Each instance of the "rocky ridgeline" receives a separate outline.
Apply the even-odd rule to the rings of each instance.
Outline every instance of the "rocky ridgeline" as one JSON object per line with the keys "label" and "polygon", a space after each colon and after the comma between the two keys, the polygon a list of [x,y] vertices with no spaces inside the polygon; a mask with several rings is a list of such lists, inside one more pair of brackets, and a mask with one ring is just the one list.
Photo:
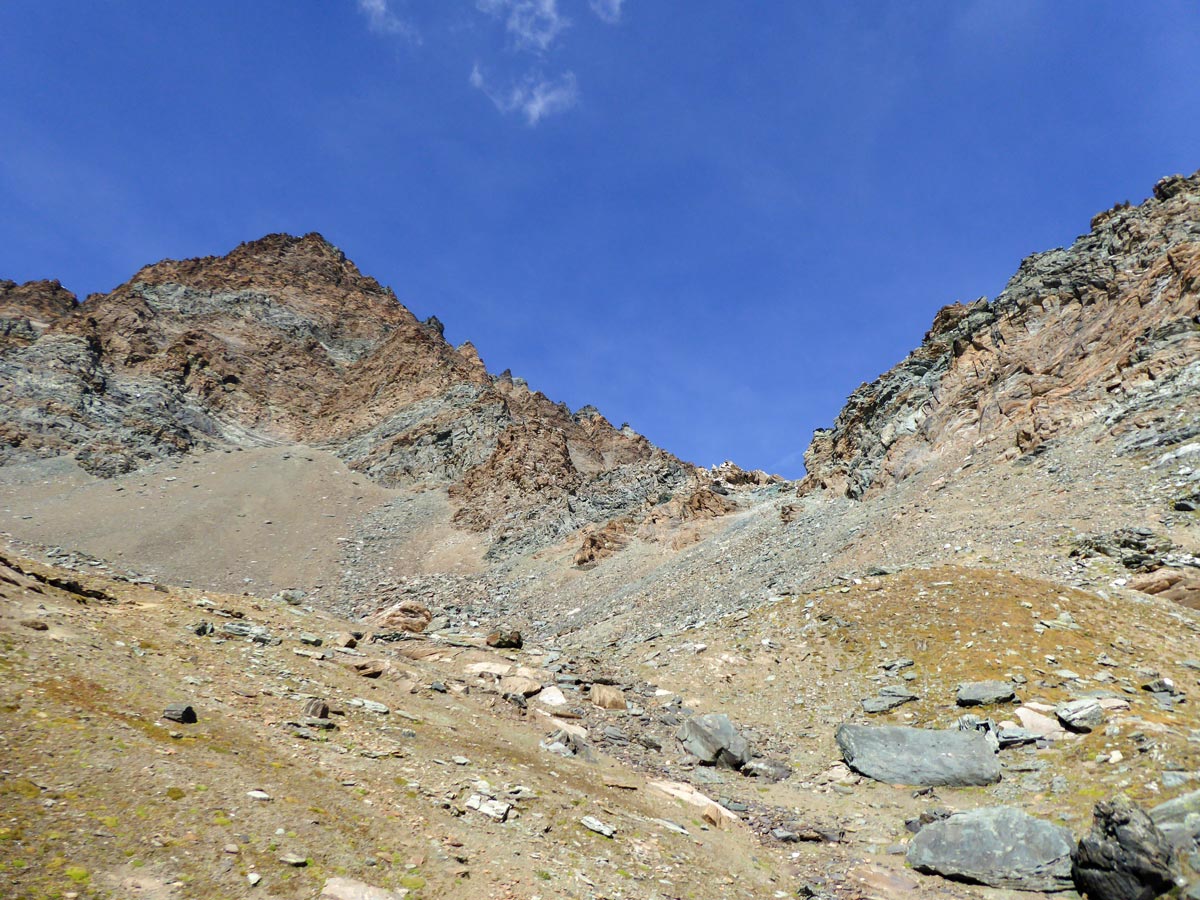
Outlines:
{"label": "rocky ridgeline", "polygon": [[1200,176],[1165,178],[1155,185],[1153,197],[1137,207],[1118,206],[1093,218],[1091,231],[1070,246],[1028,257],[995,301],[982,299],[941,309],[921,345],[893,369],[855,391],[831,429],[818,431],[804,457],[808,474],[799,487],[802,494],[823,489],[857,499],[923,471],[946,477],[960,466],[1018,459],[1040,452],[1050,440],[1097,419],[1104,420],[1123,451],[1180,445],[1200,433],[1195,397],[1200,387]]}
{"label": "rocky ridgeline", "polygon": [[[331,449],[351,466],[385,485],[442,486],[456,503],[455,524],[490,535],[493,558],[523,551],[620,519],[618,530],[650,534],[662,520],[725,513],[733,503],[715,502],[707,486],[714,477],[655,447],[629,427],[615,428],[590,406],[575,414],[508,374],[490,375],[472,345],[449,346],[436,319],[419,322],[396,298],[317,234],[300,237],[273,235],[240,246],[226,256],[156,263],[106,295],[93,295],[81,304],[56,282],[0,283],[0,464],[67,455],[92,474],[111,477],[193,449],[303,442]],[[618,540],[594,540],[578,560],[589,563],[620,547]],[[760,476],[729,471],[735,485],[753,484]]]}

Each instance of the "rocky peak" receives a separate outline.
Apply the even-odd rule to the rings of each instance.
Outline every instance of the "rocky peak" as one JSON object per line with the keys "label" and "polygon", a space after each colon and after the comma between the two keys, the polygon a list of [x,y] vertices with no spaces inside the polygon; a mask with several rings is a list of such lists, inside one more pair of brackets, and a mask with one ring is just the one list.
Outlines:
{"label": "rocky peak", "polygon": [[1027,257],[994,303],[982,299],[941,309],[921,345],[894,368],[854,392],[831,429],[817,431],[805,457],[807,475],[799,487],[802,493],[826,489],[855,499],[921,472],[946,475],[965,461],[1008,462],[1034,452],[1056,436],[1105,416],[1120,419],[1136,407],[1179,404],[1200,375],[1200,305],[1200,176],[1163,178],[1155,187],[1153,197],[1136,207],[1120,205],[1092,219],[1092,230],[1070,246]]}
{"label": "rocky peak", "polygon": [[12,319],[25,318],[35,321],[42,327],[73,311],[78,304],[77,298],[56,280],[36,280],[19,284],[13,281],[0,279],[0,319]]}
{"label": "rocky peak", "polygon": [[[419,322],[389,290],[362,272],[337,248],[316,233],[298,237],[276,233],[238,246],[227,255],[155,262],[110,293],[91,296],[75,315],[59,316],[43,333],[32,330],[0,345],[0,461],[68,453],[95,475],[121,474],[156,459],[198,448],[299,442],[320,444],[341,456],[351,467],[385,485],[444,488],[455,505],[454,521],[461,527],[489,533],[500,553],[538,546],[615,517],[643,517],[648,498],[691,492],[699,473],[630,429],[616,429],[593,407],[574,415],[509,373],[491,376],[473,345],[449,346],[437,316]],[[24,309],[35,295],[57,298],[53,290],[4,285],[0,299],[19,294]]]}

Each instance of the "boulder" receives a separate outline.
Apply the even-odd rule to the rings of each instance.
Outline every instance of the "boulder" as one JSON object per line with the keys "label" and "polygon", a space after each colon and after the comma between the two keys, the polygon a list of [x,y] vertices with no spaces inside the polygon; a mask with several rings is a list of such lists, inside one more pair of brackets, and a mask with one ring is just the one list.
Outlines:
{"label": "boulder", "polygon": [[1200,838],[1200,791],[1194,791],[1176,797],[1152,808],[1149,813],[1152,820],[1174,846],[1191,850]]}
{"label": "boulder", "polygon": [[1056,892],[1072,889],[1071,859],[1074,847],[1071,834],[1067,829],[1033,817],[1015,808],[995,807],[956,814],[923,827],[910,843],[906,858],[911,866],[921,872],[998,888],[1032,891]]}
{"label": "boulder", "polygon": [[488,634],[486,638],[486,642],[488,646],[498,649],[521,649],[523,646],[523,639],[520,631],[513,629],[505,629],[501,628]]}
{"label": "boulder", "polygon": [[1173,847],[1146,812],[1127,798],[1119,796],[1096,804],[1092,829],[1078,843],[1073,872],[1076,888],[1093,900],[1151,900],[1174,887],[1172,867]]}
{"label": "boulder", "polygon": [[750,747],[725,714],[707,714],[690,717],[681,726],[676,736],[687,751],[696,757],[703,765],[718,765],[733,769],[740,769],[751,760],[752,755]]}
{"label": "boulder", "polygon": [[303,713],[305,717],[316,719],[327,719],[329,716],[329,707],[326,702],[318,698],[309,698],[305,703],[303,709]]}
{"label": "boulder", "polygon": [[844,724],[837,729],[836,738],[847,764],[862,775],[888,783],[922,786],[969,786],[993,784],[1000,780],[999,760],[985,736],[978,731],[936,730],[896,726],[871,726]]}
{"label": "boulder", "polygon": [[1084,698],[1061,703],[1055,709],[1055,713],[1059,721],[1068,729],[1075,732],[1084,733],[1090,732],[1101,725],[1104,719],[1104,711],[1099,701],[1093,698]]}
{"label": "boulder", "polygon": [[524,697],[534,696],[542,690],[542,685],[538,680],[520,675],[511,675],[500,678],[499,685],[500,691],[505,694],[518,694]]}
{"label": "boulder", "polygon": [[567,700],[561,689],[554,685],[550,685],[543,688],[538,695],[538,700],[541,704],[552,707],[559,707],[567,705]]}
{"label": "boulder", "polygon": [[609,685],[593,684],[590,691],[591,702],[599,708],[610,710],[625,710],[627,706],[623,692],[618,688]]}
{"label": "boulder", "polygon": [[378,613],[369,621],[380,632],[395,632],[422,633],[432,620],[432,612],[423,604],[414,600],[405,600]]}
{"label": "boulder", "polygon": [[197,716],[192,706],[185,703],[172,703],[165,708],[162,718],[175,722],[183,724],[193,724],[197,722]]}
{"label": "boulder", "polygon": [[964,683],[958,686],[956,696],[957,706],[968,707],[1014,702],[1016,698],[1013,685],[1009,682],[993,680],[988,681]]}
{"label": "boulder", "polygon": [[354,672],[359,675],[366,678],[379,678],[388,669],[388,665],[387,661],[380,659],[362,659],[345,661],[345,665]]}

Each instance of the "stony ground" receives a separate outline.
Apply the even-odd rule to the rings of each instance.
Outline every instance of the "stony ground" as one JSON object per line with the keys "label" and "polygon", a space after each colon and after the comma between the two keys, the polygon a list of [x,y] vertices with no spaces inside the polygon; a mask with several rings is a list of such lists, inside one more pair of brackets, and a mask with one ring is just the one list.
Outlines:
{"label": "stony ground", "polygon": [[[0,569],[3,764],[2,869],[6,895],[17,897],[312,897],[330,875],[343,874],[418,897],[785,897],[804,890],[835,897],[1004,896],[999,892],[917,875],[904,866],[905,822],[931,809],[1010,804],[1084,832],[1095,800],[1121,790],[1148,805],[1196,786],[1200,771],[1200,728],[1194,698],[1167,709],[1140,687],[1153,678],[1171,677],[1186,696],[1197,690],[1200,624],[1192,612],[1121,590],[1104,597],[1038,580],[955,566],[919,569],[791,596],[681,632],[599,651],[565,642],[497,652],[470,628],[334,650],[336,634],[365,627],[302,604],[82,576],[14,558]],[[1014,679],[1021,702],[1052,704],[1098,690],[1129,701],[1092,734],[1002,752],[1004,779],[994,787],[919,792],[864,780],[841,766],[832,730],[844,720],[953,726],[957,682],[985,678]],[[786,763],[794,774],[778,785],[694,764],[674,738],[678,721],[690,713],[728,713],[763,755]],[[865,716],[859,701],[900,680],[921,698],[883,715]],[[539,746],[560,727],[582,729],[592,758],[563,758]],[[650,783],[687,784],[734,811],[731,821],[667,795]],[[499,675],[531,679],[542,691],[518,706]],[[602,710],[588,699],[599,683],[618,689],[627,710]],[[328,702],[330,730],[305,720],[303,704],[312,697]],[[199,721],[182,725],[160,718],[168,703],[191,703]],[[472,796],[512,806],[503,823],[469,807]],[[783,844],[769,833],[780,827],[838,840]],[[580,825],[587,815],[616,830],[610,839]],[[376,660],[383,674],[365,679],[350,667]],[[905,656],[909,681],[879,667]],[[1011,706],[986,709],[997,720],[1013,716]],[[383,703],[386,715],[359,702]]]}

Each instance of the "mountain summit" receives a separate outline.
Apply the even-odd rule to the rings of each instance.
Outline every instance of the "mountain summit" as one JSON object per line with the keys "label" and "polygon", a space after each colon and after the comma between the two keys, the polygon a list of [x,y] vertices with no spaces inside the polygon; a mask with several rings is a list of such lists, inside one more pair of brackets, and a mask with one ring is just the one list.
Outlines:
{"label": "mountain summit", "polygon": [[[436,319],[422,322],[318,233],[297,237],[277,233],[239,246],[225,256],[163,261],[143,268],[122,286],[79,303],[55,282],[0,283],[0,405],[0,463],[69,454],[88,473],[110,477],[193,450],[303,443],[329,450],[383,486],[443,486],[455,501],[454,523],[489,535],[496,554],[545,545],[592,525],[619,521],[608,537],[636,529],[656,508],[719,514],[727,505],[708,491],[706,475],[627,428],[616,429],[591,406],[575,414],[508,374],[489,374],[473,345],[449,346]],[[595,538],[582,547],[580,562],[592,562],[615,542]]]}

